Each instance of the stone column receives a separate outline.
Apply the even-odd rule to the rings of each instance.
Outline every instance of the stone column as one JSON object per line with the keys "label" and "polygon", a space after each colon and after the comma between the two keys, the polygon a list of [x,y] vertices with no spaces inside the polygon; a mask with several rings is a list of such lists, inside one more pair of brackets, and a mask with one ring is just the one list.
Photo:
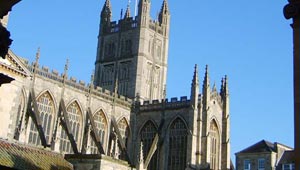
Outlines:
{"label": "stone column", "polygon": [[295,163],[295,169],[300,169],[300,116],[300,66],[299,68],[300,60],[300,17],[299,13],[300,7],[300,0],[289,0],[289,4],[287,4],[284,8],[284,15],[286,19],[293,19],[293,23],[291,24],[293,31],[293,45],[294,43],[293,52],[293,62],[294,82],[294,141]]}

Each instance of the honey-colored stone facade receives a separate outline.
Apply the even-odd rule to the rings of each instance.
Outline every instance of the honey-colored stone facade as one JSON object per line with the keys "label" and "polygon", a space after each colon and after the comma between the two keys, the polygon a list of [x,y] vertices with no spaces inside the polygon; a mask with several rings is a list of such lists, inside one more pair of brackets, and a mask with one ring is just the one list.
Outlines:
{"label": "honey-colored stone facade", "polygon": [[[96,63],[95,75],[88,84],[68,76],[68,63],[63,74],[45,67],[39,66],[39,53],[37,53],[37,60],[31,64],[10,51],[5,60],[0,60],[0,72],[16,79],[8,84],[0,85],[0,137],[10,140],[14,140],[63,154],[72,154],[76,156],[65,156],[77,169],[149,169],[154,170],[158,169],[171,170],[176,166],[180,169],[217,169],[226,170],[230,169],[230,131],[229,94],[227,77],[222,78],[221,91],[210,85],[208,66],[203,79],[202,89],[199,80],[197,65],[192,80],[190,97],[165,99],[165,90],[168,52],[169,26],[170,15],[167,2],[164,0],[158,21],[151,20],[149,13],[150,2],[146,0],[140,0],[138,17],[134,19],[127,16],[118,23],[110,21],[110,1],[106,0],[101,16],[100,33]],[[122,54],[121,45],[116,42],[124,41],[132,45],[129,53]],[[119,46],[118,50],[113,51],[117,53],[120,58],[109,57],[109,48],[118,48],[112,46]],[[122,74],[122,68],[125,72],[130,67],[129,75]],[[112,64],[112,68],[102,69],[107,66]],[[86,157],[95,153],[96,157]]]}

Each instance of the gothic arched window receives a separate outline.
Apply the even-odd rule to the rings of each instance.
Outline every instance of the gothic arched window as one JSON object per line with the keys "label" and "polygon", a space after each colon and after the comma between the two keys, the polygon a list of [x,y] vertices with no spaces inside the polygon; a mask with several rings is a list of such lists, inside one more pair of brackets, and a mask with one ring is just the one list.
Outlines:
{"label": "gothic arched window", "polygon": [[[82,123],[81,125],[82,119],[82,113],[79,106],[77,102],[73,102],[67,107],[67,111],[70,127],[71,128],[70,130],[73,135],[73,136],[78,148],[80,145],[80,141],[81,131]],[[72,147],[67,134],[65,130],[62,130],[61,132],[60,147],[60,151],[69,153],[73,153]]]}
{"label": "gothic arched window", "polygon": [[[106,132],[107,127],[107,123],[106,118],[102,110],[100,111],[99,111],[93,116],[96,128],[96,132],[99,136],[100,137],[100,141],[103,146],[104,147]],[[99,151],[93,139],[91,139],[90,148],[91,146],[91,153],[94,154],[99,154]]]}
{"label": "gothic arched window", "polygon": [[172,123],[169,130],[169,146],[168,165],[168,169],[177,170],[183,170],[186,168],[186,164],[187,144],[187,128],[184,122],[180,118],[176,118]]}
{"label": "gothic arched window", "polygon": [[[125,118],[122,118],[118,123],[118,127],[121,135],[122,137],[122,139],[125,145],[126,148],[128,143],[128,138],[130,134],[129,130],[129,126]],[[124,154],[120,148],[119,150],[121,151],[119,157],[121,159],[125,160],[125,152]]]}
{"label": "gothic arched window", "polygon": [[213,120],[210,124],[210,151],[211,155],[210,162],[211,167],[209,167],[213,170],[215,170],[219,169],[219,160],[220,146],[219,148],[220,143],[220,139],[219,132],[216,122]]}
{"label": "gothic arched window", "polygon": [[14,126],[15,128],[14,135],[14,139],[19,140],[20,131],[22,127],[22,123],[25,113],[24,115],[25,109],[24,111],[25,107],[25,97],[23,92],[20,96],[20,101],[18,109],[18,113],[17,113]]}
{"label": "gothic arched window", "polygon": [[[141,137],[141,140],[143,144],[143,156],[145,160],[149,152],[153,141],[157,132],[157,130],[155,126],[152,121],[148,121],[143,127],[140,133]],[[151,160],[147,168],[147,170],[156,170],[157,168],[158,159],[157,155],[157,151],[155,151],[154,155],[153,155]]]}
{"label": "gothic arched window", "polygon": [[[46,138],[46,142],[49,144],[50,143],[51,135],[52,122],[53,122],[55,108],[54,110],[54,104],[53,100],[50,95],[49,92],[45,92],[37,99],[37,103],[40,115],[39,116],[44,132]],[[37,128],[33,121],[31,121],[30,128],[28,143],[36,145],[41,145],[41,142]]]}

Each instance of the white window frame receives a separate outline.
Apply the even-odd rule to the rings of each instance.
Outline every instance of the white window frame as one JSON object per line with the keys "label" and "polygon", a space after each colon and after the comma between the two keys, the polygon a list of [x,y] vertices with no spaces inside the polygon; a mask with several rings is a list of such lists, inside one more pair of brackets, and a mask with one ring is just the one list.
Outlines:
{"label": "white window frame", "polygon": [[[282,164],[282,170],[290,170],[295,170],[295,167],[293,163],[288,163],[290,164]],[[289,168],[287,169],[285,167],[285,165],[289,166]]]}
{"label": "white window frame", "polygon": [[[246,170],[251,170],[251,160],[249,159],[245,159],[243,162],[243,169]],[[248,165],[246,168],[246,163]]]}
{"label": "white window frame", "polygon": [[258,161],[258,170],[265,170],[265,161],[266,163],[265,158],[259,158]]}

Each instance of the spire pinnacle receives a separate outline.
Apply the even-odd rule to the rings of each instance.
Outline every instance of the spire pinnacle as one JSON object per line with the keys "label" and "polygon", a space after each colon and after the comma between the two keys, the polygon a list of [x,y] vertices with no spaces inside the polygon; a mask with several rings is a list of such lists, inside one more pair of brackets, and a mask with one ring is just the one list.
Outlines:
{"label": "spire pinnacle", "polygon": [[111,20],[111,13],[112,9],[111,11],[111,5],[110,0],[106,0],[102,9],[101,15],[102,19],[105,19],[106,21]]}
{"label": "spire pinnacle", "polygon": [[221,82],[220,94],[223,95],[224,89],[224,77],[223,79],[222,77]]}
{"label": "spire pinnacle", "polygon": [[208,88],[206,87],[209,87],[209,80],[210,82],[209,77],[208,65],[206,65],[205,71],[204,84],[203,83],[204,87]]}
{"label": "spire pinnacle", "polygon": [[91,75],[90,86],[90,88],[93,88],[94,86],[94,70]]}
{"label": "spire pinnacle", "polygon": [[193,81],[192,82],[194,85],[199,83],[198,76],[198,66],[196,63],[194,69]]}
{"label": "spire pinnacle", "polygon": [[67,74],[69,67],[69,60],[67,57],[66,63],[64,69],[64,75],[63,76],[65,80],[67,78]]}
{"label": "spire pinnacle", "polygon": [[216,83],[214,82],[212,90],[213,92],[217,92],[217,90]]}
{"label": "spire pinnacle", "polygon": [[163,14],[169,14],[169,11],[168,4],[167,0],[164,0],[162,5],[161,12]]}
{"label": "spire pinnacle", "polygon": [[224,84],[224,91],[225,95],[228,95],[229,93],[228,83],[228,79],[227,75],[225,75]]}
{"label": "spire pinnacle", "polygon": [[[129,18],[130,18],[130,14],[131,16],[130,11],[130,5],[128,3],[127,7],[124,17],[124,19]],[[130,1],[129,2],[130,4]]]}
{"label": "spire pinnacle", "polygon": [[105,7],[111,9],[111,5],[110,0],[106,0],[104,5],[103,8],[104,10]]}
{"label": "spire pinnacle", "polygon": [[194,73],[192,82],[191,91],[191,103],[195,108],[196,106],[198,101],[199,89],[198,71],[198,68],[197,63],[194,68]]}
{"label": "spire pinnacle", "polygon": [[118,89],[119,81],[118,76],[117,76],[115,81],[114,92],[114,93],[116,97],[118,93]]}
{"label": "spire pinnacle", "polygon": [[36,54],[35,63],[36,68],[37,66],[39,61],[40,55],[40,47],[38,47]]}
{"label": "spire pinnacle", "polygon": [[143,148],[143,141],[141,141],[140,146],[139,157],[138,162],[139,164],[137,168],[139,170],[144,170],[144,163]]}
{"label": "spire pinnacle", "polygon": [[169,10],[167,0],[164,0],[160,11],[159,14],[158,18],[160,23],[162,23],[167,24],[165,22],[167,21],[163,18],[169,15]]}
{"label": "spire pinnacle", "polygon": [[36,54],[36,56],[35,61],[33,66],[34,68],[33,72],[35,73],[37,68],[38,68],[38,66],[40,55],[40,47],[38,47]]}

